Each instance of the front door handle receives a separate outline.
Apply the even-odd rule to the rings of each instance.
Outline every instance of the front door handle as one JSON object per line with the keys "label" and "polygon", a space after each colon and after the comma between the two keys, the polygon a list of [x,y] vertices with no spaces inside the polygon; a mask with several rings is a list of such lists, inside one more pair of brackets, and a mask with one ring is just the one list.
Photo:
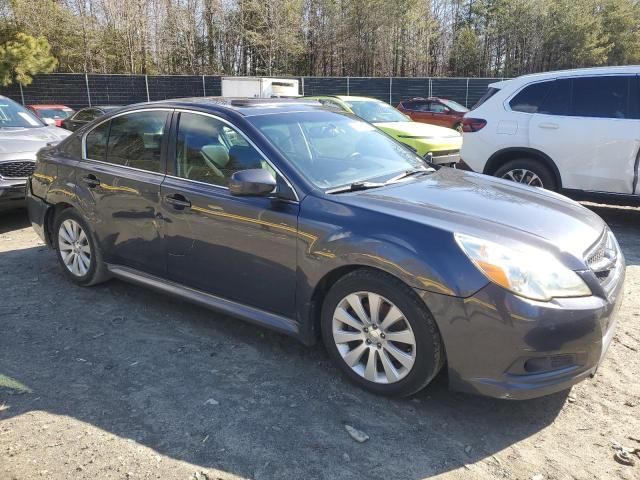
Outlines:
{"label": "front door handle", "polygon": [[83,183],[88,184],[86,185],[90,188],[94,188],[100,185],[100,180],[94,175],[92,173],[81,179]]}
{"label": "front door handle", "polygon": [[165,196],[165,202],[177,209],[180,210],[191,207],[191,202],[187,198],[180,194],[173,194]]}
{"label": "front door handle", "polygon": [[540,128],[547,129],[557,129],[559,128],[559,124],[555,123],[546,122],[538,124],[539,129]]}

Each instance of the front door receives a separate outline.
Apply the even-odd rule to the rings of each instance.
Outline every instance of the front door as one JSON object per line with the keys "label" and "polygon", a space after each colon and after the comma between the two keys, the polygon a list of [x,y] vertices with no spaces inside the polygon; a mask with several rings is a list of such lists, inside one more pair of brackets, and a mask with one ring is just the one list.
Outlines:
{"label": "front door", "polygon": [[160,186],[164,178],[165,163],[162,152],[170,110],[157,109],[127,113],[113,118],[95,127],[85,136],[85,152],[76,172],[77,193],[83,212],[92,225],[107,262],[132,267],[155,275],[165,275],[164,245],[160,227]]}
{"label": "front door", "polygon": [[178,113],[174,156],[175,160],[173,175],[168,176],[161,189],[167,246],[167,272],[170,279],[185,285],[225,298],[290,317],[294,317],[298,203],[263,197],[233,197],[227,187],[229,178],[235,171],[253,168],[265,168],[278,175],[264,158],[246,139],[240,132],[229,124],[209,115],[192,112]]}

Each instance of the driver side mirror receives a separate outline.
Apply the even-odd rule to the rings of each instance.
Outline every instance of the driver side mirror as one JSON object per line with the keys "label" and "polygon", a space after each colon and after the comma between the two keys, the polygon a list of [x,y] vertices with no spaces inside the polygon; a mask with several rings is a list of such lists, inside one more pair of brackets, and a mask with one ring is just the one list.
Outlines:
{"label": "driver side mirror", "polygon": [[259,168],[260,169],[250,169],[238,171],[233,173],[229,181],[229,189],[231,194],[235,196],[267,196],[274,192],[276,185],[276,180],[268,170]]}

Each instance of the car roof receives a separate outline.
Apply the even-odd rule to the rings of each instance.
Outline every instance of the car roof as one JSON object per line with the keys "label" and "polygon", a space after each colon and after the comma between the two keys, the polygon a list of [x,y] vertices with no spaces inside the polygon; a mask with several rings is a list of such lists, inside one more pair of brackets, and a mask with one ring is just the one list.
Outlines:
{"label": "car roof", "polygon": [[491,83],[488,87],[497,88],[502,88],[507,85],[521,85],[536,81],[558,78],[578,77],[588,75],[636,74],[640,74],[640,65],[631,65],[629,66],[618,66],[596,67],[551,71],[524,75],[511,79],[507,79],[499,82]]}
{"label": "car roof", "polygon": [[312,111],[320,109],[325,109],[319,102],[310,99],[282,98],[265,99],[261,98],[236,98],[214,97],[193,97],[191,98],[182,98],[140,103],[126,107],[132,109],[139,108],[143,106],[148,107],[191,108],[195,108],[213,113],[220,112],[234,112],[247,117],[267,114]]}
{"label": "car roof", "polygon": [[70,109],[72,108],[65,105],[59,104],[31,104],[27,106],[30,107],[34,109]]}

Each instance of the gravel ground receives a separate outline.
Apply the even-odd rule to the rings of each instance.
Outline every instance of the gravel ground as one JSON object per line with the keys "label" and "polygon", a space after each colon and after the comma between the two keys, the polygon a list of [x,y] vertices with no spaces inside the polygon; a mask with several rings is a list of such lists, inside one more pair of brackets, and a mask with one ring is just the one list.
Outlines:
{"label": "gravel ground", "polygon": [[[640,457],[632,467],[615,463],[612,439],[630,448],[640,448],[640,421],[640,209],[592,206],[614,229],[628,260],[626,292],[616,336],[597,375],[564,393],[525,402],[502,401],[449,392],[442,378],[412,399],[394,400],[372,396],[347,383],[330,363],[321,345],[308,350],[294,340],[117,280],[86,290],[64,280],[53,253],[44,247],[20,212],[0,217],[0,479],[239,479],[420,479],[428,477],[447,479],[640,479]],[[364,443],[355,442],[344,427],[350,425],[371,437]]]}

